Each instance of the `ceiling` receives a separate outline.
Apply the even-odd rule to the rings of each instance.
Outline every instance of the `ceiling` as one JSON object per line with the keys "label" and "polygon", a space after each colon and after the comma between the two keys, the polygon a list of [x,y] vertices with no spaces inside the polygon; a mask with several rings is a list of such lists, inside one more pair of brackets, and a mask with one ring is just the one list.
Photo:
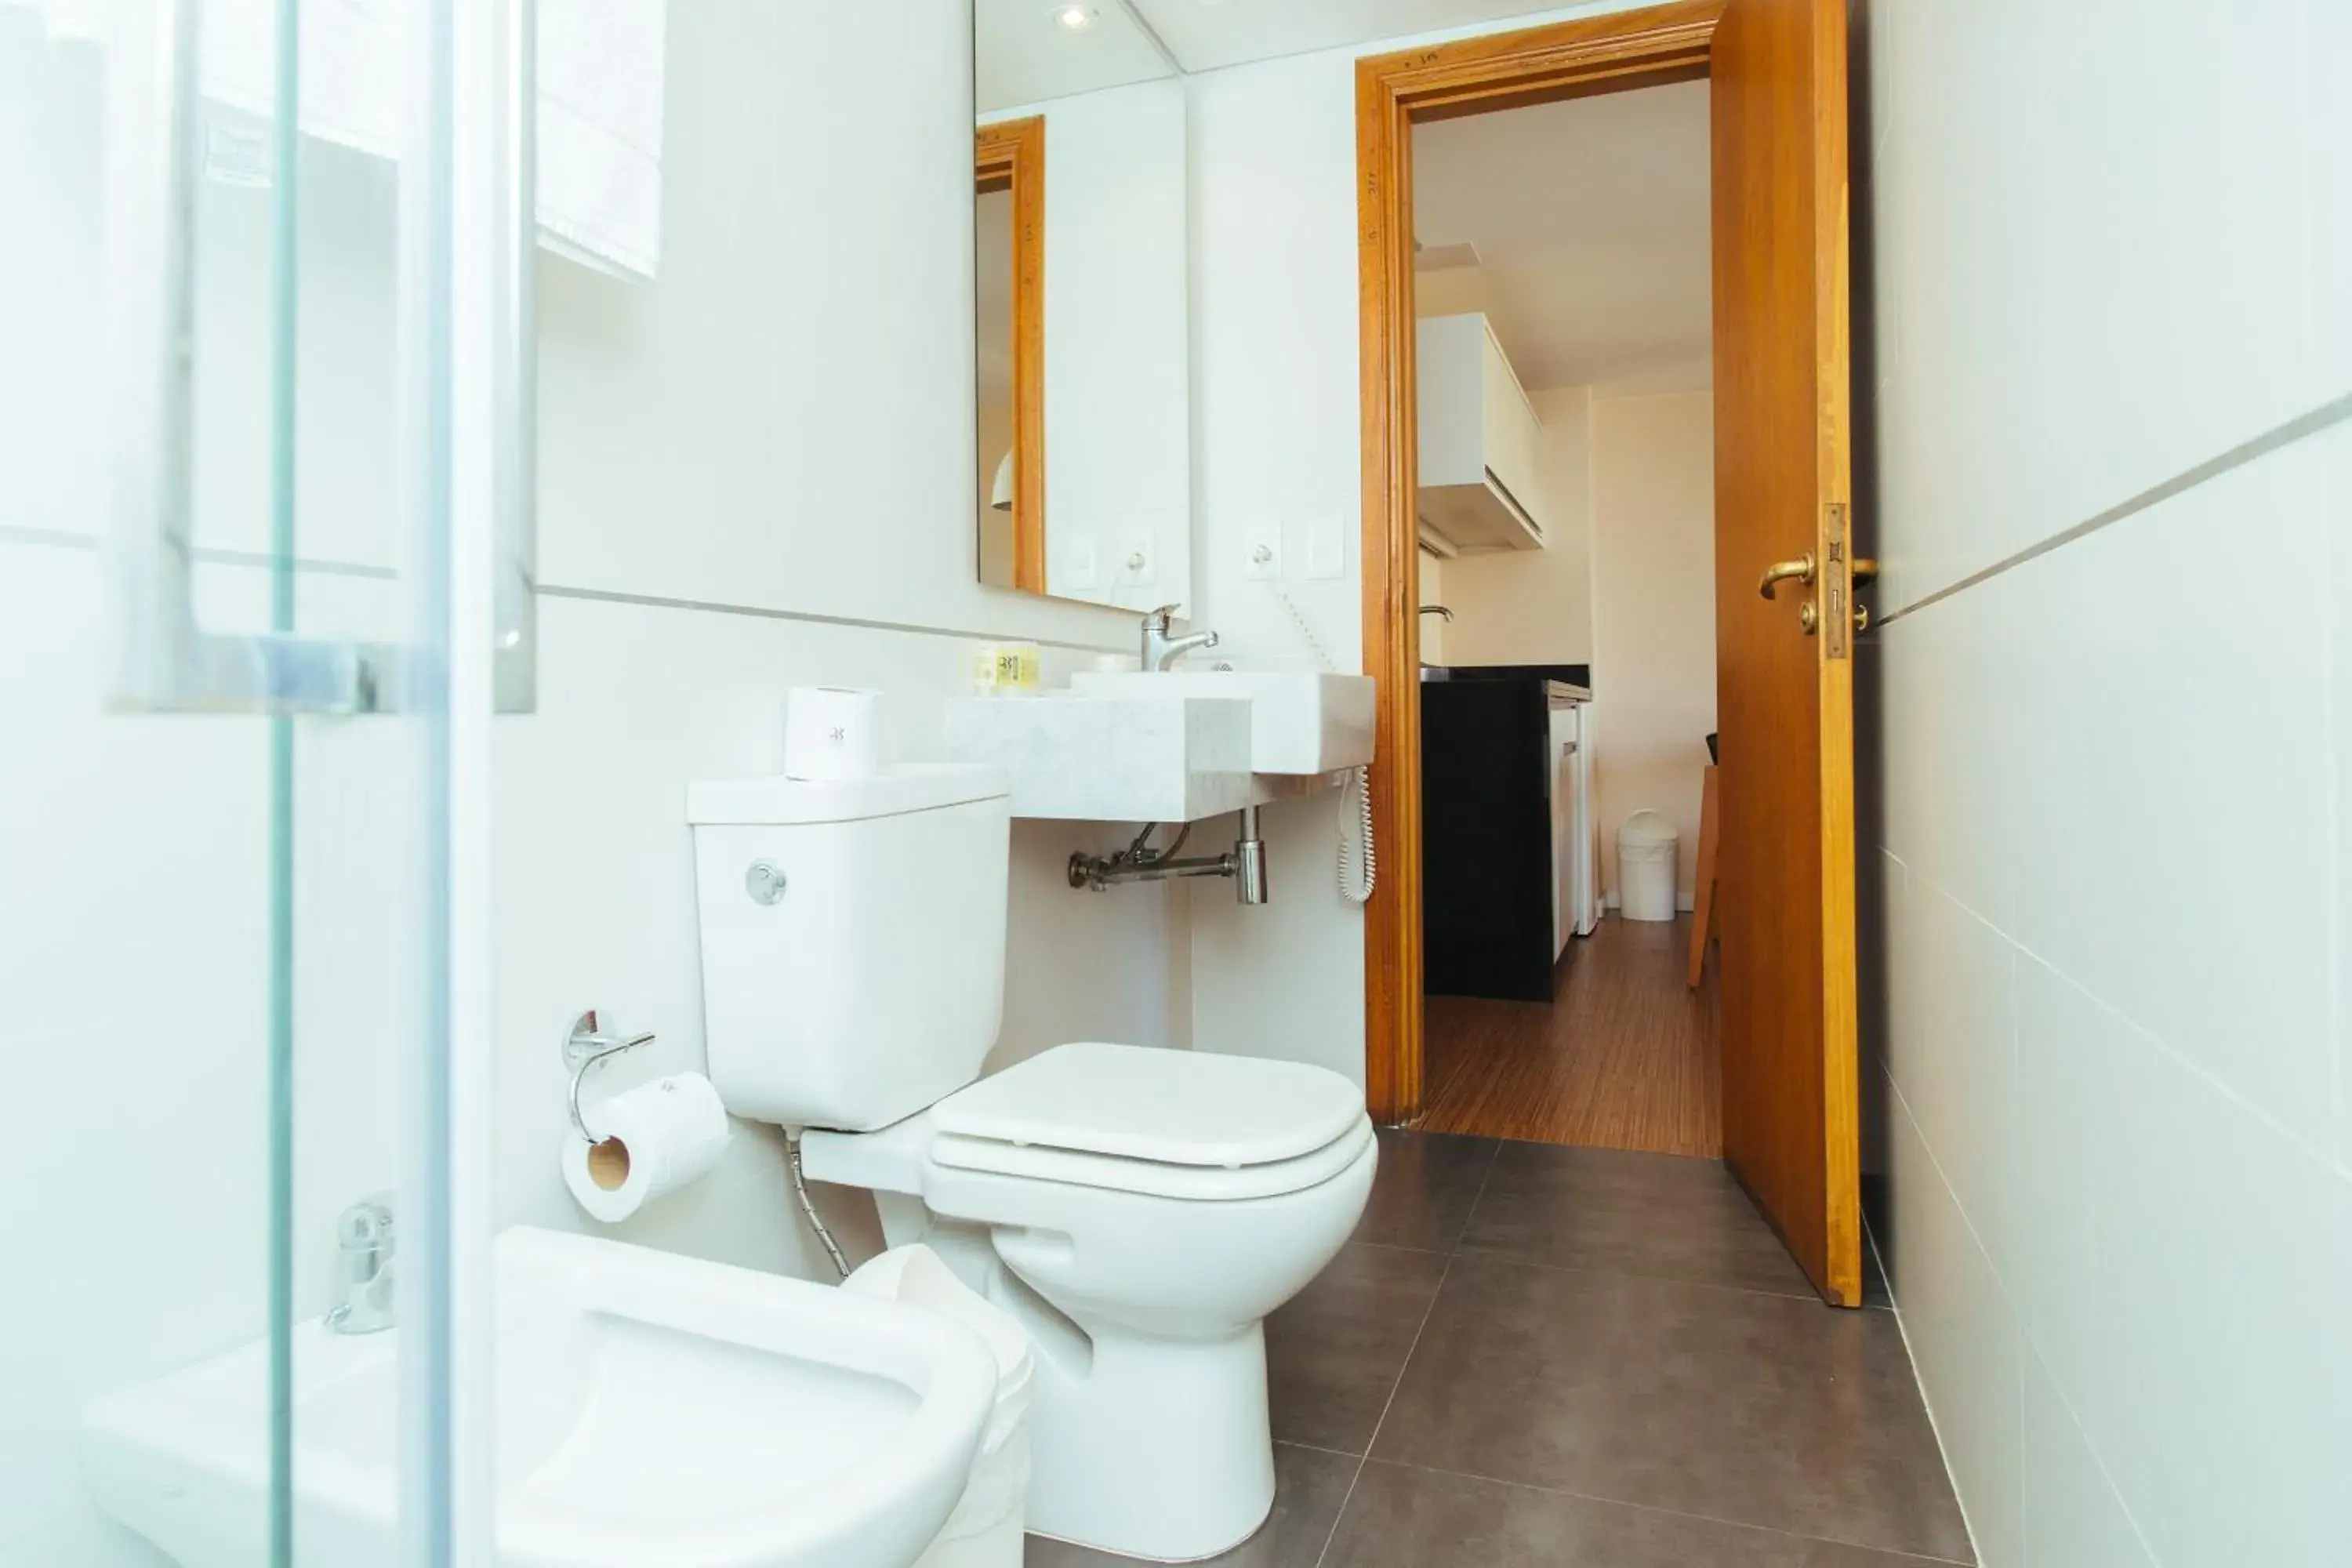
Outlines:
{"label": "ceiling", "polygon": [[1044,0],[974,0],[976,110],[982,113],[1177,74],[1134,16],[1114,0],[1085,0],[1093,20],[1084,31],[1072,32],[1055,22],[1055,16],[1070,6]]}
{"label": "ceiling", "polygon": [[1708,87],[1699,81],[1438,122],[1413,130],[1415,226],[1425,267],[1464,243],[1476,247],[1477,264],[1422,270],[1415,279],[1423,315],[1483,309],[1528,391],[1592,384],[1623,392],[1697,391],[1711,380],[1711,286]]}
{"label": "ceiling", "polygon": [[974,0],[977,106],[981,113],[1182,72],[1192,73],[1276,57],[1476,25],[1559,8],[1559,0],[1078,0],[1092,16],[1088,27],[1072,32],[1054,20],[1072,0]]}

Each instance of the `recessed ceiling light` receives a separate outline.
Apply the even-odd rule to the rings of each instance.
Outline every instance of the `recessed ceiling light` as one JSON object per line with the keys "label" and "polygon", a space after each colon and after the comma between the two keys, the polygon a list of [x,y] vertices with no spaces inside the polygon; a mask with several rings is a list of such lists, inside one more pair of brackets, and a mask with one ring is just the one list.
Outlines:
{"label": "recessed ceiling light", "polygon": [[1091,7],[1084,5],[1071,4],[1055,6],[1052,13],[1053,19],[1059,27],[1068,32],[1080,32],[1092,28],[1097,19],[1097,12]]}

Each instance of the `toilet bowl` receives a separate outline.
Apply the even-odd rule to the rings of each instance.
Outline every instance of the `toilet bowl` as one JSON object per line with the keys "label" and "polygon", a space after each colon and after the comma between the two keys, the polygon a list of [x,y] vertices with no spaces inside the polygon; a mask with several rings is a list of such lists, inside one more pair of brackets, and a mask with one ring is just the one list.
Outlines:
{"label": "toilet bowl", "polygon": [[1367,1199],[1378,1154],[1359,1087],[1339,1074],[1297,1063],[1088,1042],[1060,1046],[983,1079],[1003,1020],[1010,859],[1008,783],[999,768],[908,763],[856,780],[747,779],[690,787],[709,1073],[731,1114],[802,1131],[808,1175],[874,1191],[890,1246],[923,1241],[968,1284],[1015,1318],[1032,1342],[1030,1528],[1128,1556],[1175,1562],[1213,1555],[1249,1537],[1270,1511],[1274,1489],[1262,1321],[1312,1279],[1349,1236]]}
{"label": "toilet bowl", "polygon": [[1245,1540],[1265,1519],[1275,1495],[1262,1321],[1320,1272],[1352,1231],[1369,1194],[1378,1152],[1359,1089],[1341,1076],[1301,1064],[1090,1042],[1056,1047],[874,1133],[808,1132],[803,1153],[810,1176],[876,1190],[891,1246],[921,1238],[1028,1331],[1034,1342],[1032,1531],[1129,1556],[1178,1562],[1213,1555]]}

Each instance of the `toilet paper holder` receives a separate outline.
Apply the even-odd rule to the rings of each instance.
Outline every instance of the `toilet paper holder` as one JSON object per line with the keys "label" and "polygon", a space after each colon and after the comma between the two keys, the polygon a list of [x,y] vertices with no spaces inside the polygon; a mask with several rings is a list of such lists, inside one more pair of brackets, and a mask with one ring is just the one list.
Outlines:
{"label": "toilet paper holder", "polygon": [[598,1010],[589,1009],[576,1017],[562,1045],[562,1058],[570,1073],[568,1105],[571,1126],[581,1138],[593,1145],[604,1141],[585,1125],[580,1107],[583,1081],[589,1070],[614,1055],[651,1043],[657,1037],[650,1031],[629,1038],[605,1034],[600,1029]]}

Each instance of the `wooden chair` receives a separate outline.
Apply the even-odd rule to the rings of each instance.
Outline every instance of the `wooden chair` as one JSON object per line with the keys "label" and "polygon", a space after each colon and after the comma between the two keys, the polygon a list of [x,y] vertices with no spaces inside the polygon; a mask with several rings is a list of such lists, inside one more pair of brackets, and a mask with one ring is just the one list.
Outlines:
{"label": "wooden chair", "polygon": [[1700,826],[1695,877],[1694,922],[1688,965],[1688,985],[1695,989],[1701,984],[1704,975],[1717,882],[1720,819],[1717,766],[1710,763],[1704,775]]}

